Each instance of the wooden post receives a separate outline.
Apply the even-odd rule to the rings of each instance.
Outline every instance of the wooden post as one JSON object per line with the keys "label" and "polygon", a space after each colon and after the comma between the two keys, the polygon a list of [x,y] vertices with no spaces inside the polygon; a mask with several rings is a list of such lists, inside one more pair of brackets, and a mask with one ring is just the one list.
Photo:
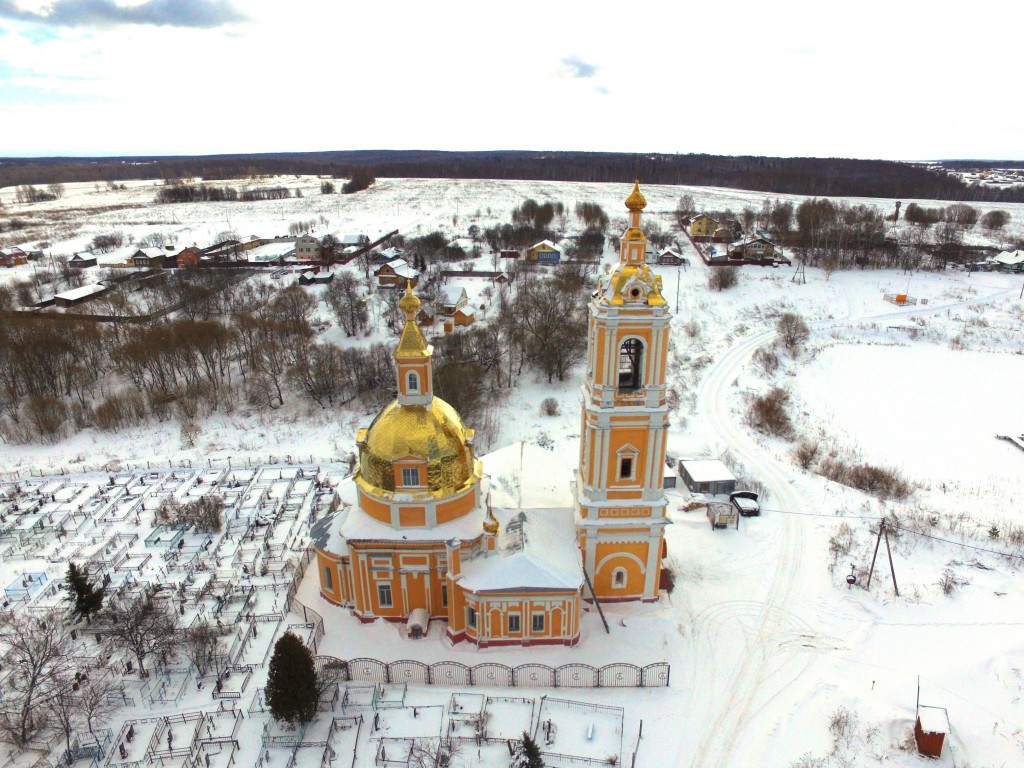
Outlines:
{"label": "wooden post", "polygon": [[[893,580],[895,595],[899,598],[899,594],[891,552],[888,534],[887,530],[883,528],[884,532],[891,572]],[[884,519],[883,521],[883,525],[884,527]]]}
{"label": "wooden post", "polygon": [[866,589],[870,591],[871,582],[880,543],[885,524],[884,518],[880,521],[880,525],[873,556],[869,572]]}

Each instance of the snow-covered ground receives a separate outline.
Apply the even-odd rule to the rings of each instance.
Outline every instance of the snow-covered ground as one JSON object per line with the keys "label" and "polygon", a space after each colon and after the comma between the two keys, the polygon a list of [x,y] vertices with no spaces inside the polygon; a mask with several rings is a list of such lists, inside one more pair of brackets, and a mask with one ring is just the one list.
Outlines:
{"label": "snow-covered ground", "polygon": [[[536,733],[543,695],[624,708],[620,757],[642,766],[668,764],[700,768],[795,764],[805,755],[831,759],[826,765],[907,767],[928,764],[909,746],[919,677],[921,703],[947,708],[952,730],[940,765],[1024,765],[1024,660],[1020,640],[1024,619],[1023,547],[1009,536],[1024,524],[1024,451],[994,436],[1024,434],[1020,384],[1024,377],[1024,320],[1020,277],[994,273],[807,272],[807,284],[794,282],[792,269],[743,268],[738,287],[719,293],[707,289],[708,271],[689,249],[689,269],[660,268],[674,310],[668,382],[679,398],[670,424],[669,449],[674,456],[722,456],[740,477],[763,484],[762,516],[742,519],[740,530],[711,531],[702,512],[682,512],[683,494],[672,491],[668,551],[676,588],[656,605],[608,607],[609,634],[593,610],[583,616],[583,640],[576,649],[486,649],[447,645],[434,625],[426,639],[413,644],[393,624],[360,625],[346,612],[319,601],[312,569],[299,587],[299,600],[323,614],[326,630],[319,651],[334,656],[505,663],[672,663],[668,689],[467,691],[536,700],[530,719]],[[291,220],[327,218],[315,231],[428,232],[443,226],[452,234],[503,220],[522,199],[595,200],[616,217],[629,186],[482,181],[382,180],[365,195],[319,196],[317,179],[303,179],[305,198],[255,204],[147,205],[157,186],[141,182],[120,193],[73,185],[54,209],[133,202],[139,206],[86,215],[80,232],[52,248],[76,249],[97,233],[119,227],[140,237],[151,231],[174,231],[180,245],[209,242],[218,231],[279,235]],[[183,447],[177,426],[150,424],[112,435],[86,430],[51,447],[0,445],[0,470],[21,472],[142,462],[278,459],[319,462],[353,451],[355,430],[373,414],[294,405],[272,414],[240,411],[211,416],[195,447]],[[908,500],[879,500],[800,468],[793,457],[794,442],[758,435],[744,422],[747,399],[775,384],[788,390],[796,433],[853,460],[894,467],[915,485]],[[574,467],[578,455],[580,367],[562,383],[524,375],[504,402],[495,449],[523,440],[552,450],[552,462]],[[666,227],[680,193],[692,193],[702,208],[758,206],[765,195],[732,190],[645,186],[650,213]],[[812,324],[811,340],[795,359],[779,348],[780,370],[768,375],[753,359],[757,350],[773,344],[775,320],[782,311],[798,311]],[[882,515],[904,528],[890,534],[898,598],[883,541],[870,590],[864,589]],[[449,722],[451,688],[410,688],[404,705],[447,707],[440,726]],[[203,690],[168,708],[125,710],[120,719],[218,707]],[[252,764],[266,716],[258,713],[244,722],[242,764]],[[417,716],[389,714],[394,730],[379,738],[387,751],[414,732],[397,724],[421,725]],[[466,765],[505,765],[507,753],[481,746],[461,755]],[[356,726],[360,766],[375,760],[369,721]],[[907,289],[928,304],[897,308],[882,296]],[[247,659],[264,656],[269,639],[262,634],[241,648]],[[541,416],[539,401],[556,397],[560,415]],[[1003,206],[1012,212],[1011,230],[1020,233],[1024,206]],[[367,343],[347,340],[334,327],[322,335],[326,343]],[[7,563],[2,570],[6,585],[23,565]],[[595,738],[603,751],[607,728],[598,722]],[[329,737],[333,743],[353,730],[338,726]],[[263,765],[286,763],[270,750]],[[254,679],[239,706],[250,708]],[[865,201],[890,211],[892,201]],[[852,565],[858,583],[846,586]]]}

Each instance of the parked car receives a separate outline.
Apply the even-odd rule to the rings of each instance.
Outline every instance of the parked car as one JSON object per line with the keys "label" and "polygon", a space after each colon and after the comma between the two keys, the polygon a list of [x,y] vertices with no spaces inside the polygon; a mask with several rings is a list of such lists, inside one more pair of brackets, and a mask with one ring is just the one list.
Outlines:
{"label": "parked car", "polygon": [[738,491],[730,494],[730,500],[741,516],[758,516],[760,512],[758,498],[758,494],[748,491]]}

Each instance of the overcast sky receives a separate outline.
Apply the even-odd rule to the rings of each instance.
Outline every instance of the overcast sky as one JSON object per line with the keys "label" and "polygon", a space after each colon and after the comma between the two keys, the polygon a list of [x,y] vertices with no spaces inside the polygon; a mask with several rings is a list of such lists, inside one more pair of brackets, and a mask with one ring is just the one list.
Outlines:
{"label": "overcast sky", "polygon": [[1024,6],[1011,0],[814,2],[725,0],[701,5],[678,0],[612,3],[517,0],[512,3],[381,0],[0,0],[0,155],[189,154],[358,149],[516,149],[862,157],[896,159],[979,158],[1024,159],[1024,107],[1020,42]]}

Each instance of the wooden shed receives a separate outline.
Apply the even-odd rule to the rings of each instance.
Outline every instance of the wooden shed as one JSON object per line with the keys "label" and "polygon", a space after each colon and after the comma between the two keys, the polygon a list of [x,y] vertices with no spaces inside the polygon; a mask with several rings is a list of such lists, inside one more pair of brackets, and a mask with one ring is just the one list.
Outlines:
{"label": "wooden shed", "polygon": [[923,705],[919,705],[915,725],[915,738],[918,750],[923,755],[938,758],[942,752],[945,737],[949,732],[948,712],[945,708]]}
{"label": "wooden shed", "polygon": [[733,493],[736,489],[737,480],[727,467],[718,459],[685,459],[679,461],[679,473],[690,492],[717,495],[727,495]]}

